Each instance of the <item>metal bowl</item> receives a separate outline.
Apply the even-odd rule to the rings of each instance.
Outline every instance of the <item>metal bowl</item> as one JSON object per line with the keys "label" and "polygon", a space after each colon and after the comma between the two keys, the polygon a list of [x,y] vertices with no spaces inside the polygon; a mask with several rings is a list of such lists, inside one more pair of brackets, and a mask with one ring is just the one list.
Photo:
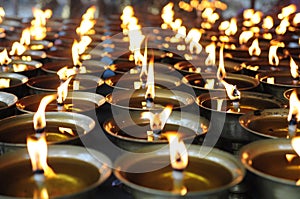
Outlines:
{"label": "metal bowl", "polygon": [[[18,73],[22,75],[24,75],[28,77],[32,77],[37,75],[40,68],[41,68],[42,64],[41,62],[35,61],[34,60],[32,61],[14,60],[6,67],[2,66],[0,70],[0,72],[3,72]],[[17,65],[22,65],[20,69],[15,69],[14,65],[19,66]],[[24,65],[24,69],[23,67]]]}
{"label": "metal bowl", "polygon": [[[80,182],[76,181],[76,184],[81,183],[83,186],[72,192],[68,191],[67,185],[62,183],[59,186],[55,185],[56,195],[52,194],[53,190],[48,190],[49,194],[49,197],[59,199],[78,199],[91,198],[95,197],[97,188],[105,181],[108,179],[111,174],[111,160],[105,155],[98,151],[92,149],[76,146],[61,145],[57,146],[48,146],[48,163],[59,176],[67,176],[72,180],[76,179],[81,181]],[[32,175],[30,160],[27,149],[24,148],[17,151],[6,154],[0,157],[0,164],[1,162],[0,170],[1,176],[5,175],[7,177],[5,182],[0,183],[0,197],[14,199],[19,198],[18,193],[20,194],[21,190],[27,190],[26,194],[21,198],[32,198],[31,195],[36,185],[29,180],[29,178],[27,184],[20,187],[23,182]],[[9,190],[14,189],[12,194]],[[20,180],[15,181],[13,180],[17,178]],[[4,187],[4,183],[6,183]]]}
{"label": "metal bowl", "polygon": [[[32,94],[36,94],[46,92],[56,92],[58,87],[60,84],[60,80],[58,76],[56,75],[43,75],[45,76],[40,76],[32,78],[30,78],[27,84],[29,88],[29,92]],[[99,77],[90,75],[83,75],[79,74],[74,78],[72,79],[69,85],[69,90],[71,90],[75,91],[73,88],[73,83],[74,79],[79,81],[80,82],[79,91],[89,91],[94,92],[98,86],[102,84],[103,82]]]}
{"label": "metal bowl", "polygon": [[[229,182],[211,189],[204,189],[201,187],[197,187],[192,191],[188,190],[187,194],[183,196],[179,194],[174,193],[170,190],[166,190],[162,187],[170,186],[170,179],[167,183],[162,180],[156,179],[159,174],[164,175],[164,172],[159,171],[170,164],[169,151],[168,145],[155,145],[157,146],[148,147],[141,150],[151,151],[151,152],[139,154],[135,153],[128,153],[119,157],[114,164],[114,173],[117,178],[129,188],[134,198],[141,198],[148,199],[152,198],[161,199],[170,199],[181,198],[200,199],[228,198],[228,190],[233,186],[241,182],[245,174],[244,168],[238,160],[232,155],[214,148],[211,148],[203,146],[190,145],[188,148],[189,162],[189,166],[184,170],[188,173],[191,173],[192,177],[199,176],[198,180],[202,178],[203,173],[211,173],[213,169],[213,166],[205,168],[205,172],[198,168],[202,163],[197,164],[197,161],[210,162],[216,163],[218,165],[222,165],[223,169],[229,172],[232,178]],[[162,186],[160,188],[151,188],[152,182]],[[135,179],[138,176],[144,176],[142,175],[148,176],[142,178],[143,180],[139,181]],[[218,175],[218,179],[215,179],[216,181],[223,180],[221,175]],[[204,155],[199,151],[210,152]],[[171,177],[165,177],[165,179],[169,179]],[[152,172],[156,174],[151,175]],[[172,168],[168,167],[172,171]]]}
{"label": "metal bowl", "polygon": [[25,76],[20,74],[14,73],[0,73],[0,78],[9,79],[10,79],[10,86],[6,88],[0,88],[0,91],[2,91],[14,94],[15,95],[20,98],[27,95],[28,91],[28,90],[25,84],[28,82],[28,78]]}
{"label": "metal bowl", "polygon": [[[50,144],[61,144],[65,143],[72,144],[79,144],[81,137],[85,136],[94,129],[95,125],[95,121],[91,118],[87,116],[80,114],[76,113],[58,112],[46,112],[46,119],[47,125],[46,129],[47,137],[47,142]],[[0,154],[6,153],[6,152],[26,147],[26,139],[27,135],[35,133],[33,126],[33,114],[23,114],[10,117],[0,120],[1,129],[0,130]],[[63,127],[72,129],[75,134],[74,135],[66,134],[63,132],[59,132],[58,127]]]}
{"label": "metal bowl", "polygon": [[[300,189],[300,187],[295,185],[297,184],[291,180],[280,177],[275,176],[262,170],[262,168],[258,167],[254,167],[255,159],[260,156],[278,152],[295,154],[294,150],[293,150],[289,140],[285,139],[269,139],[263,140],[256,141],[245,146],[240,150],[239,158],[244,166],[248,171],[248,183],[250,188],[249,193],[255,198],[273,199],[288,198],[298,198]],[[286,174],[280,168],[283,163],[281,162],[285,160],[283,156],[280,162],[275,162],[280,160],[278,158],[271,161],[268,160],[271,158],[264,158],[264,165],[270,168],[276,169],[277,167],[278,174],[284,175]],[[295,168],[299,166],[296,164]]]}
{"label": "metal bowl", "polygon": [[[285,109],[281,108],[283,109],[270,109],[260,110],[252,112],[247,113],[243,115],[239,118],[239,122],[242,127],[247,131],[254,134],[262,138],[260,139],[267,138],[286,138],[288,134],[288,123],[287,119],[289,110]],[[296,135],[300,135],[300,129],[298,129]]]}
{"label": "metal bowl", "polygon": [[[221,137],[230,141],[240,143],[245,143],[259,139],[255,134],[250,133],[240,126],[239,121],[239,117],[248,112],[253,111],[266,109],[271,108],[281,108],[285,105],[283,101],[271,95],[254,92],[243,91],[241,92],[240,107],[240,111],[228,111],[231,107],[230,101],[227,97],[225,92],[216,92],[206,93],[201,95],[196,99],[196,103],[200,106],[200,110],[201,114],[205,115],[210,121],[215,121],[213,122],[219,125],[210,125],[210,126],[222,129],[217,129],[222,131]],[[223,99],[222,110],[217,110],[217,99]]]}
{"label": "metal bowl", "polygon": [[[182,81],[185,85],[194,89],[195,93],[199,95],[203,93],[219,91],[225,91],[225,89],[223,85],[219,81],[216,75],[216,74],[205,73],[203,74],[196,74],[186,75],[186,76],[182,78]],[[259,84],[258,80],[252,77],[244,75],[236,74],[227,74],[225,78],[225,81],[230,84],[237,85],[238,90],[243,91],[247,90],[249,91],[253,90],[258,89]],[[207,83],[207,80],[214,80],[214,88],[205,88],[205,84]]]}
{"label": "metal bowl", "polygon": [[[106,120],[103,125],[103,127],[108,136],[115,144],[124,149],[130,151],[134,152],[139,149],[143,147],[157,144],[166,143],[168,142],[166,137],[159,139],[151,141],[147,140],[147,131],[151,130],[149,120],[141,119],[141,112],[135,112],[131,114],[131,118],[120,116]],[[168,131],[178,131],[183,140],[191,143],[197,136],[201,136],[207,134],[209,121],[203,117],[192,114],[185,112],[181,112],[173,111],[167,121],[164,129],[166,129],[161,132]]]}
{"label": "metal bowl", "polygon": [[18,99],[15,95],[5,92],[0,92],[0,119],[2,119],[6,117],[11,116],[15,114],[15,106]]}
{"label": "metal bowl", "polygon": [[167,104],[173,105],[173,109],[178,109],[186,107],[194,103],[194,97],[187,93],[179,91],[174,90],[162,89],[156,89],[155,92],[156,98],[155,96],[154,102],[155,106],[151,108],[148,108],[142,105],[145,101],[145,97],[146,89],[139,89],[137,90],[129,91],[125,90],[121,91],[117,91],[107,95],[106,97],[106,101],[113,106],[117,108],[142,111],[149,110],[160,110],[164,108]]}

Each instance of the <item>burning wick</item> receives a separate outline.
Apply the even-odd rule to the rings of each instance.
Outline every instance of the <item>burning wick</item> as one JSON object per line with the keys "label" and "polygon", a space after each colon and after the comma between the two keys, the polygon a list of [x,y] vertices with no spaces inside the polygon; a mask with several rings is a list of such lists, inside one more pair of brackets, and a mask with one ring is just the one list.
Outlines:
{"label": "burning wick", "polygon": [[292,138],[296,135],[297,129],[297,124],[299,120],[300,116],[300,102],[297,96],[297,93],[295,89],[294,89],[291,94],[290,96],[289,103],[289,108],[290,106],[289,113],[287,119],[289,124],[288,125],[288,133],[287,138]]}
{"label": "burning wick", "polygon": [[293,78],[293,84],[296,84],[294,85],[298,84],[299,80],[299,77],[298,66],[295,62],[291,56],[290,61],[290,71]]}
{"label": "burning wick", "polygon": [[163,129],[166,123],[166,122],[170,115],[172,111],[173,106],[171,105],[167,105],[162,112],[159,113],[145,112],[142,113],[141,116],[142,119],[148,119],[150,122],[151,133],[150,131],[147,132],[148,138],[148,140],[152,140],[153,139],[152,137],[154,137],[154,139],[156,139],[160,138],[162,129]]}
{"label": "burning wick", "polygon": [[167,136],[169,143],[170,155],[170,159],[171,165],[173,169],[172,173],[173,183],[173,191],[174,193],[178,193],[182,195],[184,195],[187,193],[187,189],[184,185],[184,170],[187,166],[188,162],[188,155],[187,150],[183,141],[178,138],[177,132],[175,133],[171,133],[167,135]]}
{"label": "burning wick", "polygon": [[152,56],[150,61],[149,63],[148,70],[147,81],[146,85],[147,89],[145,97],[146,101],[146,106],[147,108],[151,108],[154,107],[155,88],[154,77],[154,56]]}
{"label": "burning wick", "polygon": [[57,107],[58,111],[62,111],[64,108],[64,101],[66,100],[68,92],[68,86],[73,76],[70,76],[68,79],[57,88]]}

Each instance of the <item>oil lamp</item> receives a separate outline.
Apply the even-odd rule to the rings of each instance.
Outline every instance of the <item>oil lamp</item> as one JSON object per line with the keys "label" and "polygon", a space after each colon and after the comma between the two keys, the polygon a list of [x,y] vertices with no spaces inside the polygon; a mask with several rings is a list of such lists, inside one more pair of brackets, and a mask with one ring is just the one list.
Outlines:
{"label": "oil lamp", "polygon": [[0,118],[2,119],[6,117],[11,116],[15,114],[15,106],[18,99],[15,95],[5,92],[0,92]]}
{"label": "oil lamp", "polygon": [[[298,149],[298,143],[299,137],[296,137],[291,140],[287,139],[271,139],[256,141],[244,146],[240,151],[239,157],[243,165],[245,166],[249,173],[249,186],[251,190],[255,190],[255,197],[264,198],[278,198],[285,197],[292,198],[297,197],[299,190],[299,186],[298,182],[299,178],[299,158],[296,152],[299,150],[294,147],[295,144]],[[254,192],[250,191],[251,195],[254,195]]]}
{"label": "oil lamp", "polygon": [[[170,156],[174,157],[170,152],[168,145],[156,145],[152,148],[148,147],[141,150],[140,152],[147,151],[141,154],[137,153],[126,154],[118,158],[115,162],[115,168],[114,175],[129,188],[134,198],[176,198],[181,197],[196,198],[227,197],[229,188],[240,182],[245,174],[243,168],[238,161],[230,155],[217,149],[209,149],[203,146],[203,151],[211,151],[205,155],[201,154],[201,149],[194,145],[189,146],[186,153],[171,151],[175,153],[176,160],[181,160],[186,159],[180,155],[188,155],[188,164],[183,173],[183,179],[181,174],[175,173],[177,168],[182,169],[181,165],[181,161],[178,161],[178,165],[174,165],[177,162],[172,160],[173,169],[170,165]],[[177,146],[170,146],[171,149],[179,150],[181,147]],[[179,142],[172,141],[170,144],[174,144]]]}
{"label": "oil lamp", "polygon": [[208,121],[204,117],[200,117],[190,113],[186,112],[181,112],[173,111],[168,118],[169,111],[168,108],[164,108],[165,111],[143,112],[131,112],[129,118],[120,117],[120,116],[108,119],[103,123],[103,127],[109,139],[118,146],[126,150],[133,152],[147,146],[165,143],[167,143],[167,134],[174,131],[178,132],[178,136],[180,136],[183,140],[187,142],[191,142],[206,135],[208,128]]}
{"label": "oil lamp", "polygon": [[[21,149],[17,151],[1,156],[1,161],[0,176],[8,180],[4,183],[1,183],[0,188],[0,193],[1,197],[18,198],[49,198],[47,197],[56,198],[64,197],[69,198],[86,198],[95,197],[96,188],[102,184],[111,174],[111,162],[107,156],[95,150],[76,146],[58,145],[60,146],[49,146],[47,151],[43,154],[48,156],[40,158],[46,160],[49,166],[55,172],[54,176],[37,177],[38,180],[44,179],[43,181],[36,182],[33,173],[31,169],[30,158],[26,149]],[[44,153],[39,147],[35,153],[39,152]]]}
{"label": "oil lamp", "polygon": [[20,74],[14,73],[0,73],[0,91],[8,92],[14,94],[18,97],[20,98],[27,95],[28,94],[28,90],[26,86],[27,81],[28,83],[28,78],[25,76]]}
{"label": "oil lamp", "polygon": [[1,52],[0,53],[0,62],[1,66],[0,71],[3,72],[13,72],[17,73],[22,74],[28,77],[36,76],[38,73],[39,69],[42,65],[42,63],[37,61],[31,60],[33,61],[19,60],[11,60],[9,57],[6,49],[5,49]]}

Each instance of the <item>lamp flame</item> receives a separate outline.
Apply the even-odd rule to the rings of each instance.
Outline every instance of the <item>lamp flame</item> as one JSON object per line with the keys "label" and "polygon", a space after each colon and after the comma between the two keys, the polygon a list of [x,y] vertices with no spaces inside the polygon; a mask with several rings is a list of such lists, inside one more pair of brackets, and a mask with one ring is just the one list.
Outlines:
{"label": "lamp flame", "polygon": [[10,87],[10,79],[4,78],[0,78],[0,88],[6,88]]}
{"label": "lamp flame", "polygon": [[30,34],[33,38],[37,40],[41,40],[45,38],[46,36],[46,20],[50,18],[52,15],[52,11],[49,9],[48,9],[44,11],[40,9],[34,7],[33,6],[32,11],[34,18],[31,22],[30,30]]}
{"label": "lamp flame", "polygon": [[177,133],[171,133],[166,135],[169,142],[170,155],[170,159],[171,165],[174,170],[178,170],[181,171],[185,169],[187,167],[188,163],[188,154],[187,150],[183,141],[179,139]]}
{"label": "lamp flame", "polygon": [[287,29],[290,25],[289,19],[287,18],[283,18],[285,19],[281,20],[280,24],[277,26],[275,30],[276,34],[281,35],[285,34],[287,30]]}
{"label": "lamp flame", "polygon": [[293,21],[293,23],[296,27],[298,23],[299,25],[300,21],[300,13],[298,13],[294,16]]}
{"label": "lamp flame", "polygon": [[62,68],[59,70],[58,69],[57,75],[58,75],[60,80],[65,81],[70,77],[76,74],[76,71],[72,68],[73,69],[68,69],[68,67],[66,66]]}
{"label": "lamp flame", "polygon": [[76,33],[82,36],[82,35],[91,34],[95,34],[95,30],[93,29],[96,22],[94,19],[95,18],[96,6],[90,6],[82,16],[82,19],[80,24],[79,27],[76,28]]}
{"label": "lamp flame", "polygon": [[287,6],[282,8],[281,13],[278,14],[278,18],[281,19],[287,18],[287,17],[295,12],[296,12],[297,8],[298,7],[294,4],[291,4]]}
{"label": "lamp flame", "polygon": [[52,177],[56,175],[55,174],[53,170],[48,166],[47,161],[47,146],[46,135],[44,134],[42,134],[42,136],[38,138],[39,137],[32,136],[28,136],[27,139],[27,149],[31,160],[32,168],[33,172],[39,171],[43,171],[44,172],[44,176],[48,177]]}
{"label": "lamp flame", "polygon": [[78,45],[78,41],[76,40],[74,40],[72,47],[72,55],[73,65],[75,66],[79,66],[79,68],[82,64],[80,61],[80,57],[79,50],[80,52],[79,48],[80,48]]}
{"label": "lamp flame", "polygon": [[219,80],[224,86],[226,90],[227,96],[228,96],[230,100],[239,100],[241,96],[239,91],[237,89],[236,85],[233,85],[228,83],[223,79],[226,77],[226,73],[224,63],[224,58],[223,54],[224,46],[223,44],[220,49],[219,64],[218,70],[217,72],[217,76]]}
{"label": "lamp flame", "polygon": [[298,78],[299,77],[298,66],[295,62],[291,56],[290,61],[290,71],[293,78]]}
{"label": "lamp flame", "polygon": [[287,119],[289,122],[294,116],[298,122],[300,119],[300,102],[297,96],[297,94],[296,90],[293,90],[290,96],[289,103],[289,113]]}
{"label": "lamp flame", "polygon": [[48,95],[42,98],[41,102],[40,103],[37,111],[34,115],[33,118],[34,128],[36,132],[38,132],[43,131],[46,126],[46,121],[45,114],[46,106],[52,101],[56,99],[56,95],[55,94],[53,95]]}
{"label": "lamp flame", "polygon": [[169,117],[172,112],[173,105],[167,105],[163,110],[162,112],[158,113],[146,112],[142,112],[141,117],[143,119],[148,119],[150,123],[150,127],[152,131],[157,132],[163,130],[164,127]]}
{"label": "lamp flame", "polygon": [[143,56],[140,51],[142,42],[145,38],[145,37],[142,33],[140,29],[136,26],[137,29],[130,29],[128,33],[129,41],[130,42],[129,49],[134,55],[135,64],[137,64],[137,65],[141,63],[143,59]]}
{"label": "lamp flame", "polygon": [[191,53],[194,53],[194,48],[196,54],[200,54],[201,50],[202,52],[202,47],[200,43],[199,42],[201,38],[202,34],[200,30],[196,28],[192,28],[188,33],[185,39],[185,42],[188,43],[189,43],[189,49]]}
{"label": "lamp flame", "polygon": [[216,46],[214,42],[210,43],[210,44],[206,46],[205,51],[207,54],[208,52],[208,56],[205,61],[205,65],[210,66],[210,65],[214,66],[216,63]]}
{"label": "lamp flame", "polygon": [[0,7],[0,23],[2,23],[3,19],[5,16],[5,12],[3,7]]}
{"label": "lamp flame", "polygon": [[161,26],[162,29],[166,29],[170,27],[171,27],[171,25],[174,19],[174,9],[173,11],[174,4],[173,2],[169,2],[168,4],[163,7],[161,17],[163,20],[164,21],[162,25]]}
{"label": "lamp flame", "polygon": [[259,43],[257,38],[253,41],[252,45],[249,47],[249,52],[250,56],[254,56],[252,55],[259,56],[261,53],[261,49],[259,47]]}
{"label": "lamp flame", "polygon": [[236,34],[237,30],[237,19],[235,18],[231,18],[229,26],[225,31],[225,33],[227,36],[234,35]]}
{"label": "lamp flame", "polygon": [[155,97],[155,89],[154,72],[154,57],[152,56],[150,60],[148,68],[147,81],[146,85],[147,89],[145,96],[145,99],[150,98],[154,99]]}
{"label": "lamp flame", "polygon": [[68,91],[68,86],[72,78],[72,76],[70,77],[63,83],[57,88],[57,103],[59,104],[63,104],[63,103],[67,97]]}
{"label": "lamp flame", "polygon": [[58,128],[61,133],[65,133],[72,136],[75,136],[75,134],[71,128],[61,127]]}
{"label": "lamp flame", "polygon": [[240,34],[239,39],[239,43],[242,44],[247,43],[251,37],[252,38],[254,35],[255,34],[251,31],[244,31]]}
{"label": "lamp flame", "polygon": [[0,64],[3,65],[9,65],[7,64],[11,63],[12,60],[9,58],[8,54],[7,49],[5,49],[1,52],[0,53]]}
{"label": "lamp flame", "polygon": [[28,45],[26,46],[30,45],[30,39],[31,35],[30,30],[31,29],[27,28],[23,30],[22,33],[20,40],[20,43],[24,45]]}
{"label": "lamp flame", "polygon": [[266,16],[263,21],[262,28],[267,29],[271,29],[273,27],[274,23],[274,21],[272,17],[270,16]]}
{"label": "lamp flame", "polygon": [[26,50],[26,46],[25,46],[22,44],[18,42],[14,42],[12,46],[11,51],[8,53],[11,55],[22,55]]}
{"label": "lamp flame", "polygon": [[268,57],[269,59],[269,63],[272,65],[278,66],[279,64],[279,59],[277,55],[277,51],[278,47],[283,47],[285,46],[283,42],[280,42],[273,40],[270,43],[271,45],[269,49],[269,53]]}

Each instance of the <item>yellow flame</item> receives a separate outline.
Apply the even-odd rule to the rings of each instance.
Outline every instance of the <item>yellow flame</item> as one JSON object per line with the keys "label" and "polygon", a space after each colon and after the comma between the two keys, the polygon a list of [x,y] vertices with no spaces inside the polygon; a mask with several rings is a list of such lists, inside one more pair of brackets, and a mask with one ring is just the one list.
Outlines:
{"label": "yellow flame", "polygon": [[66,66],[57,71],[57,75],[59,76],[59,79],[64,81],[68,79],[70,77],[76,74],[76,72],[73,68],[69,69],[68,66]]}
{"label": "yellow flame", "polygon": [[12,46],[11,51],[8,53],[11,55],[22,55],[26,50],[26,46],[25,46],[22,44],[18,42],[14,42]]}
{"label": "yellow flame", "polygon": [[147,80],[146,87],[147,85],[147,90],[145,95],[145,99],[149,97],[151,97],[153,100],[155,97],[155,89],[154,72],[154,57],[152,56],[150,60],[148,68]]}
{"label": "yellow flame", "polygon": [[243,18],[247,20],[251,18],[253,15],[255,11],[253,10],[255,9],[245,9],[243,12]]}
{"label": "yellow flame", "polygon": [[235,18],[231,18],[229,26],[225,31],[225,34],[229,36],[231,35],[235,35],[237,31],[237,19]]}
{"label": "yellow flame", "polygon": [[13,64],[13,71],[16,72],[21,72],[26,70],[27,69],[27,65],[25,64]]}
{"label": "yellow flame", "polygon": [[260,50],[258,39],[256,38],[253,42],[251,46],[249,48],[249,52],[250,56],[254,56],[252,55],[259,56],[261,53],[261,48]]}
{"label": "yellow flame", "polygon": [[31,35],[30,30],[31,29],[27,28],[23,30],[22,33],[20,40],[20,43],[24,45],[28,45],[26,46],[30,45],[30,39]]}
{"label": "yellow flame", "polygon": [[249,40],[250,39],[254,36],[254,33],[251,31],[244,31],[240,34],[239,39],[239,43],[242,44],[247,43]]}
{"label": "yellow flame", "polygon": [[80,24],[79,27],[76,28],[76,33],[79,35],[94,34],[95,34],[95,30],[93,29],[95,24],[96,24],[96,21],[94,20],[83,19]]}
{"label": "yellow flame", "polygon": [[298,13],[294,16],[293,21],[293,23],[296,27],[298,23],[299,25],[300,21],[300,13]]}
{"label": "yellow flame", "polygon": [[263,21],[262,28],[267,29],[271,29],[273,27],[274,23],[274,21],[272,17],[270,16],[266,16]]}
{"label": "yellow flame", "polygon": [[141,48],[142,43],[145,38],[146,37],[142,34],[141,30],[137,29],[129,30],[128,34],[129,40],[129,50],[133,53],[135,62],[136,64],[140,64],[141,63],[143,59],[143,55],[142,55],[140,50]]}
{"label": "yellow flame", "polygon": [[50,18],[52,15],[52,11],[50,10],[49,9],[44,11],[40,9],[33,7],[32,10],[34,18],[31,22],[30,31],[31,36],[36,40],[41,40],[45,38],[46,36],[46,20]]}
{"label": "yellow flame", "polygon": [[66,133],[72,136],[75,136],[75,134],[71,128],[61,127],[58,128],[61,133]]}
{"label": "yellow flame", "polygon": [[63,83],[57,88],[57,103],[61,103],[60,104],[64,102],[67,97],[68,91],[68,87],[70,82],[72,78],[72,76],[70,77]]}
{"label": "yellow flame", "polygon": [[186,36],[186,27],[185,26],[181,26],[177,31],[177,35],[176,33],[175,38],[180,39],[180,38],[184,39]]}
{"label": "yellow flame", "polygon": [[146,112],[142,112],[141,117],[143,119],[148,119],[149,121],[151,130],[163,130],[164,127],[169,117],[172,112],[173,105],[167,105],[163,110],[162,112],[158,113]]}
{"label": "yellow flame", "polygon": [[3,7],[0,7],[0,22],[1,24],[5,15],[5,12]]}
{"label": "yellow flame", "polygon": [[261,22],[261,17],[262,19],[263,13],[260,11],[256,11],[253,15],[250,20],[252,24],[256,25],[257,24]]}
{"label": "yellow flame", "polygon": [[46,127],[46,123],[45,112],[47,105],[51,102],[56,99],[56,94],[52,94],[54,95],[48,95],[42,98],[41,102],[40,103],[37,112],[34,114],[33,118],[34,128],[35,130],[39,130],[44,128]]}
{"label": "yellow flame", "polygon": [[183,1],[181,1],[178,3],[179,7],[180,8],[188,12],[190,12],[194,9],[193,8],[190,4]]}
{"label": "yellow flame", "polygon": [[195,28],[192,28],[188,33],[185,39],[185,42],[188,43],[189,43],[189,49],[191,53],[194,53],[194,49],[196,54],[200,54],[201,50],[202,52],[202,47],[200,43],[199,42],[201,38],[202,34],[202,33],[199,29]]}
{"label": "yellow flame", "polygon": [[217,73],[217,76],[219,80],[224,86],[227,94],[231,101],[232,100],[240,99],[240,93],[237,89],[236,85],[232,85],[226,82],[224,79],[226,76],[226,72],[224,64],[224,57],[223,53],[224,49],[224,45],[222,45],[220,49],[219,61],[219,65]]}
{"label": "yellow flame", "polygon": [[76,40],[74,40],[72,47],[72,55],[73,65],[76,66],[81,66],[82,64],[80,60],[79,49],[80,48],[78,44],[78,41]]}
{"label": "yellow flame", "polygon": [[170,133],[166,135],[169,142],[170,158],[171,165],[173,169],[178,170],[183,170],[187,167],[188,163],[188,153],[184,143],[178,136],[177,133],[173,132],[175,133]]}
{"label": "yellow flame", "polygon": [[214,67],[216,60],[216,47],[215,42],[214,42],[210,43],[210,44],[206,46],[205,51],[207,54],[208,52],[208,56],[205,61],[205,65],[213,65]]}
{"label": "yellow flame", "polygon": [[35,188],[33,195],[33,199],[49,199],[49,197],[47,189],[44,187],[36,189]]}
{"label": "yellow flame", "polygon": [[300,118],[300,102],[298,98],[296,90],[294,89],[291,94],[290,96],[289,103],[289,113],[287,119],[289,121],[291,120],[294,115],[295,115],[295,116],[298,122]]}
{"label": "yellow flame", "polygon": [[10,79],[4,78],[0,78],[0,88],[6,88],[10,87]]}
{"label": "yellow flame", "polygon": [[290,61],[290,71],[293,78],[295,78],[299,77],[298,66],[295,62],[291,56]]}
{"label": "yellow flame", "polygon": [[283,18],[285,19],[281,20],[280,24],[277,26],[275,30],[276,34],[281,35],[285,34],[287,30],[287,29],[290,25],[289,19],[287,18]]}
{"label": "yellow flame", "polygon": [[161,26],[162,29],[166,29],[170,27],[171,27],[171,25],[174,19],[174,12],[173,8],[174,4],[173,2],[170,2],[162,8],[162,12],[161,17],[163,20],[164,21],[162,25]]}
{"label": "yellow flame", "polygon": [[270,43],[271,45],[269,49],[269,53],[268,58],[269,58],[269,62],[271,65],[275,65],[278,66],[279,64],[279,59],[277,55],[277,51],[278,47],[283,47],[285,46],[283,42],[280,42],[273,40]]}
{"label": "yellow flame", "polygon": [[33,171],[42,170],[44,171],[44,176],[48,177],[52,177],[56,175],[55,174],[53,170],[48,166],[47,161],[47,146],[46,135],[45,133],[40,136],[41,137],[29,136],[27,138],[27,149],[31,160],[32,168]]}
{"label": "yellow flame", "polygon": [[122,21],[121,27],[123,31],[123,32],[126,36],[128,32],[128,26],[131,20],[131,19],[134,15],[134,11],[132,6],[127,6],[123,9],[122,16],[121,14],[120,18]]}
{"label": "yellow flame", "polygon": [[82,19],[88,20],[92,20],[95,19],[96,6],[95,5],[91,5],[93,6],[90,6],[82,16]]}
{"label": "yellow flame", "polygon": [[12,60],[9,58],[8,54],[7,49],[5,49],[1,52],[0,53],[0,64],[2,65],[11,63]]}
{"label": "yellow flame", "polygon": [[230,22],[228,21],[222,21],[219,26],[218,28],[220,31],[224,31],[229,28],[230,24]]}
{"label": "yellow flame", "polygon": [[283,19],[287,17],[295,12],[296,12],[297,8],[295,4],[291,4],[287,6],[282,8],[281,13],[278,14],[278,18],[281,19]]}

